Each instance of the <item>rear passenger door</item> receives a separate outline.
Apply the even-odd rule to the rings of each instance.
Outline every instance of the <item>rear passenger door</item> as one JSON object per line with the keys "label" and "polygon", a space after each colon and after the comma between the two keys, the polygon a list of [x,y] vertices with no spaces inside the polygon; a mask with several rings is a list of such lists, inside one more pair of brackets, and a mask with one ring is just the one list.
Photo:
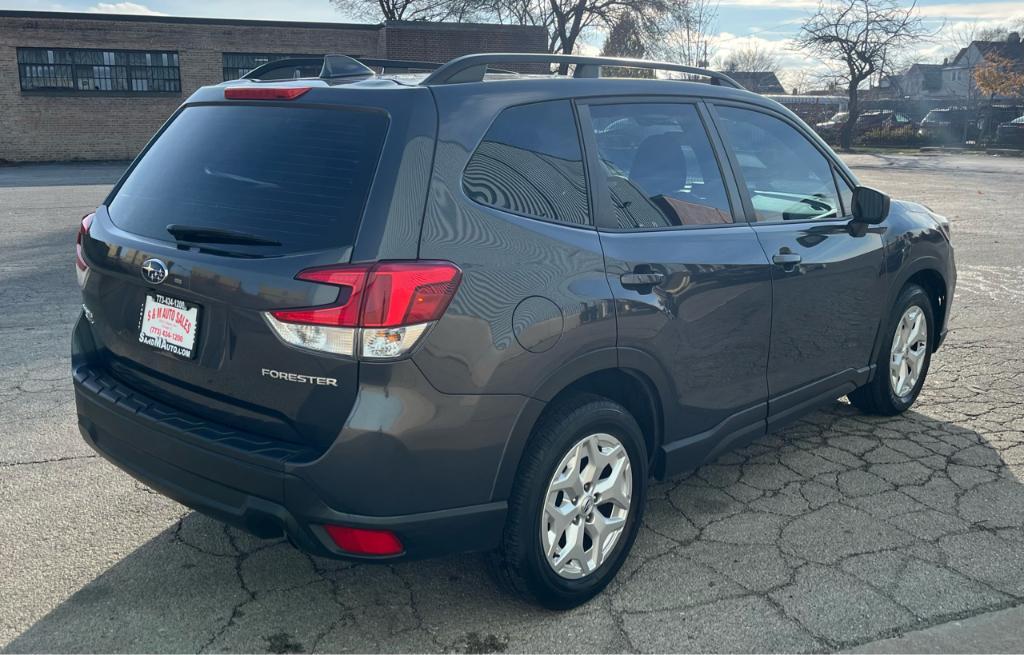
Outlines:
{"label": "rear passenger door", "polygon": [[883,300],[886,296],[883,263],[882,225],[864,230],[850,225],[851,186],[844,173],[797,124],[766,108],[715,103],[714,117],[732,158],[747,213],[768,258],[772,259],[773,303],[771,356],[768,365],[768,384],[771,397],[769,428],[826,399],[840,397],[866,381]]}
{"label": "rear passenger door", "polygon": [[641,102],[631,98],[594,101],[578,105],[594,198],[596,220],[605,257],[607,275],[616,303],[620,367],[658,371],[664,378],[656,381],[664,400],[667,472],[694,465],[717,445],[758,436],[763,432],[767,395],[766,378],[771,308],[770,275],[766,258],[751,227],[743,221],[738,191],[730,176],[723,175],[721,144],[710,137],[704,105],[661,97]]}

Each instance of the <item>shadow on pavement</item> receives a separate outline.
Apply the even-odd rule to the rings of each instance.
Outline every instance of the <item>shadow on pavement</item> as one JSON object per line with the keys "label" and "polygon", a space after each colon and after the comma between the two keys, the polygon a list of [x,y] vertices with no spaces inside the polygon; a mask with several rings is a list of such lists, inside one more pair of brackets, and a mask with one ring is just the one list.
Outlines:
{"label": "shadow on pavement", "polygon": [[[355,564],[308,557],[281,541],[260,541],[193,512],[124,558],[9,643],[9,652],[132,651],[250,651],[273,652],[352,651],[812,651],[842,648],[1024,601],[1024,488],[1003,454],[1021,455],[1019,438],[984,436],[962,424],[913,411],[896,418],[866,417],[841,402],[686,476],[653,485],[645,525],[630,560],[603,596],[571,613],[555,613],[532,608],[496,590],[481,555],[386,566]],[[946,408],[925,406],[931,414],[943,414]]]}

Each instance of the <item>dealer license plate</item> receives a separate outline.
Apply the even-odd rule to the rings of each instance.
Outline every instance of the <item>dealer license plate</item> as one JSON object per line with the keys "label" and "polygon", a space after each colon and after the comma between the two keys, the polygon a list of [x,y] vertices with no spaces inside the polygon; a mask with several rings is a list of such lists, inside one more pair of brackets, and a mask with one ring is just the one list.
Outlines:
{"label": "dealer license plate", "polygon": [[146,297],[140,326],[139,341],[143,344],[187,358],[192,358],[195,352],[195,348],[199,308],[183,301],[160,294],[149,293]]}

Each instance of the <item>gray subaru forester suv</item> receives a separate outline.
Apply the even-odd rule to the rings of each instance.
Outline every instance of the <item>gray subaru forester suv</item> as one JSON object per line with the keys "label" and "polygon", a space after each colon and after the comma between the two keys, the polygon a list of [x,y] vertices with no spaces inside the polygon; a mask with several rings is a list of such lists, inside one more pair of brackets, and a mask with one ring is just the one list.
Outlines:
{"label": "gray subaru forester suv", "polygon": [[[492,551],[496,573],[513,589],[550,608],[574,607],[598,593],[623,565],[642,521],[647,483],[697,467],[844,395],[865,413],[897,414],[913,404],[944,335],[956,277],[948,222],[928,209],[865,187],[805,124],[781,105],[744,90],[721,73],[653,62],[553,55],[489,54],[458,58],[424,75],[387,75],[346,57],[327,56],[319,77],[279,80],[281,63],[256,70],[245,79],[200,89],[171,117],[79,232],[76,261],[84,308],[73,334],[73,372],[81,433],[99,453],[151,487],[193,508],[267,538],[283,536],[310,554],[386,562],[466,551]],[[602,67],[656,70],[649,79],[601,77]]]}

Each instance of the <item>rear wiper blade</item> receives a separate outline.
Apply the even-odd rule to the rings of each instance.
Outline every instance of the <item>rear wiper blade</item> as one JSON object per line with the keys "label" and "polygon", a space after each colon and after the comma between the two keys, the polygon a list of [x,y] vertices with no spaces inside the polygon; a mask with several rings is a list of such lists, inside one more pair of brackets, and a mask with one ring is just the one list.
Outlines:
{"label": "rear wiper blade", "polygon": [[245,245],[282,246],[280,242],[240,232],[210,227],[193,226],[177,224],[169,224],[165,229],[179,241],[198,243],[211,243]]}

